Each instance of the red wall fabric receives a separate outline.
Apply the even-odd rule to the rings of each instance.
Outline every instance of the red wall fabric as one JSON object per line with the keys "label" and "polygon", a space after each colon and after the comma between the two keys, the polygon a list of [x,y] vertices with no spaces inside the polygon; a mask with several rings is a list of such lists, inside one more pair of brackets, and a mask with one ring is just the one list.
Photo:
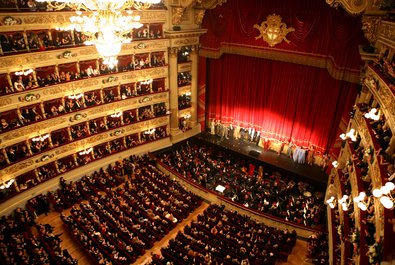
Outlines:
{"label": "red wall fabric", "polygon": [[265,1],[259,0],[230,0],[212,10],[207,10],[203,21],[202,28],[208,29],[208,33],[201,36],[202,50],[219,51],[224,44],[240,47],[268,48],[270,46],[262,39],[255,40],[255,37],[259,35],[259,31],[253,27],[255,23],[259,25],[266,20],[268,15],[274,14],[282,16],[282,20],[288,27],[294,27],[296,31],[288,33],[287,38],[291,43],[282,42],[272,49],[288,52],[297,52],[301,54],[307,54],[313,58],[326,58],[334,62],[337,69],[342,70],[353,70],[359,72],[360,66],[360,57],[357,46],[366,42],[362,31],[361,18],[357,16],[349,16],[342,8],[336,9],[329,6],[325,1],[309,0],[292,1],[286,0]]}
{"label": "red wall fabric", "polygon": [[207,91],[208,95],[206,105],[209,119],[216,118],[227,124],[231,123],[245,127],[253,127],[262,131],[262,136],[283,141],[291,138],[297,144],[302,146],[315,145],[320,151],[328,151],[337,135],[338,126],[343,113],[354,104],[357,92],[357,85],[333,79],[326,70],[307,66],[267,60],[258,58],[235,55],[223,55],[221,59],[208,59],[207,66]]}
{"label": "red wall fabric", "polygon": [[205,129],[205,117],[206,111],[205,113],[206,101],[206,58],[200,57],[199,56],[198,81],[198,94],[197,109],[198,121],[201,125],[201,130],[204,131]]}

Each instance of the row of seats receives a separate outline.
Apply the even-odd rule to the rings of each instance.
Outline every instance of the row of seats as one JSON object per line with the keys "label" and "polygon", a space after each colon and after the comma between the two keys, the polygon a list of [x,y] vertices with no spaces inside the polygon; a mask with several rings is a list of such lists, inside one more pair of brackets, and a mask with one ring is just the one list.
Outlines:
{"label": "row of seats", "polygon": [[323,193],[310,184],[299,180],[288,174],[282,174],[278,171],[269,169],[262,165],[236,156],[220,148],[212,146],[202,142],[197,141],[192,143],[186,142],[156,155],[158,159],[173,170],[177,172],[182,176],[211,190],[216,191],[218,184],[225,188],[221,194],[244,206],[302,225],[318,228],[322,228],[324,224],[325,214],[325,207],[323,203]]}
{"label": "row of seats", "polygon": [[144,157],[136,160],[133,164],[134,168],[131,180],[126,181],[125,185],[114,190],[107,188],[105,192],[100,193],[77,206],[73,206],[70,216],[62,215],[62,219],[76,237],[96,261],[109,260],[115,264],[132,263],[148,249],[152,247],[154,242],[159,240],[194,210],[202,202],[199,198],[183,189],[180,185],[149,164],[149,157]]}
{"label": "row of seats", "polygon": [[22,264],[28,265],[32,264],[55,265],[74,265],[78,264],[77,260],[73,259],[67,250],[62,248],[61,245],[60,235],[53,234],[53,227],[48,224],[36,224],[36,216],[27,210],[25,209],[17,208],[12,215],[0,217],[0,254],[1,264],[7,265]]}
{"label": "row of seats", "polygon": [[117,139],[94,146],[90,149],[85,150],[63,157],[20,175],[15,178],[13,183],[8,188],[0,189],[0,201],[4,201],[18,194],[57,176],[100,159],[124,150],[165,138],[167,137],[167,131],[166,126],[160,126],[147,131],[133,134],[117,138]]}
{"label": "row of seats", "polygon": [[296,231],[291,232],[287,230],[279,230],[265,225],[252,220],[235,212],[225,210],[223,206],[215,205],[210,205],[203,215],[198,215],[198,220],[187,226],[183,232],[179,232],[175,239],[170,240],[169,245],[161,250],[162,257],[153,255],[151,264],[245,264],[274,264],[278,261],[286,262],[296,242]]}
{"label": "row of seats", "polygon": [[166,115],[167,111],[165,103],[160,103],[143,107],[105,116],[76,124],[71,126],[65,127],[43,135],[39,135],[4,148],[4,152],[0,150],[0,169],[1,169],[23,160],[58,147],[62,145],[98,134],[106,132],[108,130],[119,129],[130,124],[164,116]]}

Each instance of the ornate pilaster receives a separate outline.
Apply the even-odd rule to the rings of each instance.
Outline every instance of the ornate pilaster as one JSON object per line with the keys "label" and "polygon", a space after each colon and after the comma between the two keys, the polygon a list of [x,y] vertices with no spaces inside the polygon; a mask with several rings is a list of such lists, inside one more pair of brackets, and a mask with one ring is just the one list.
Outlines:
{"label": "ornate pilaster", "polygon": [[191,106],[192,104],[191,113],[191,126],[193,127],[197,124],[198,124],[197,114],[198,90],[198,59],[199,61],[198,54],[198,45],[194,45],[196,46],[192,46],[191,57],[191,63],[192,61],[191,70],[192,79],[191,84]]}
{"label": "ornate pilaster", "polygon": [[178,125],[178,90],[178,83],[177,60],[178,48],[172,47],[173,48],[169,48],[169,69],[170,103],[170,110],[171,114],[170,119],[170,125],[171,135],[173,135],[181,132],[180,131]]}
{"label": "ornate pilaster", "polygon": [[358,0],[360,1],[352,0],[326,0],[326,3],[333,7],[338,8],[336,7],[342,6],[349,14],[353,15],[357,15],[367,11],[373,10],[377,10],[380,8],[381,4],[384,1],[380,0]]}
{"label": "ornate pilaster", "polygon": [[363,23],[362,29],[364,33],[365,36],[372,45],[374,45],[377,40],[378,34],[378,29],[381,21],[381,17],[375,16],[370,16],[364,15],[362,18],[362,25]]}

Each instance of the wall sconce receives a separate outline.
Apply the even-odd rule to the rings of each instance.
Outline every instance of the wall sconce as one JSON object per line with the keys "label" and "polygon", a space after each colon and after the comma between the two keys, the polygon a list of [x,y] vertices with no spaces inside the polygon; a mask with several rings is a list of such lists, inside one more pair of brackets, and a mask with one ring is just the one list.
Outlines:
{"label": "wall sconce", "polygon": [[332,164],[334,168],[337,168],[339,164],[338,165],[338,161],[333,161]]}
{"label": "wall sconce", "polygon": [[69,95],[68,97],[70,99],[79,99],[83,97],[83,93],[80,93],[78,94]]}
{"label": "wall sconce", "polygon": [[372,108],[368,113],[365,113],[365,118],[370,119],[377,121],[380,119],[380,110],[376,115],[377,110],[376,108]]}
{"label": "wall sconce", "polygon": [[18,76],[23,76],[21,75],[26,76],[30,74],[33,73],[33,69],[27,69],[29,70],[24,70],[15,72],[15,75]]}
{"label": "wall sconce", "polygon": [[[371,197],[367,197],[366,195],[366,193],[364,192],[360,192],[358,196],[353,198],[353,200],[362,211],[366,211],[369,206],[371,201]],[[366,199],[366,197],[367,198],[367,202]]]}
{"label": "wall sconce", "polygon": [[148,79],[150,80],[141,81],[140,84],[143,85],[148,85],[152,83],[153,81],[153,79]]}
{"label": "wall sconce", "polygon": [[338,203],[342,206],[342,210],[344,211],[348,211],[349,206],[351,202],[349,199],[349,196],[345,194],[344,194],[342,198],[338,200]]}
{"label": "wall sconce", "polygon": [[332,196],[327,200],[326,201],[326,202],[329,206],[331,209],[335,208],[336,204],[336,200],[334,196]]}
{"label": "wall sconce", "polygon": [[254,27],[260,31],[260,35],[254,38],[257,39],[261,38],[266,42],[268,43],[270,47],[272,47],[280,43],[284,40],[285,42],[290,43],[290,41],[286,39],[286,35],[290,32],[296,31],[293,27],[287,28],[287,26],[282,20],[281,16],[274,14],[267,16],[267,20],[262,22],[261,25],[255,24]]}
{"label": "wall sconce", "polygon": [[115,113],[110,115],[110,117],[114,118],[118,118],[122,115],[122,111]]}
{"label": "wall sconce", "polygon": [[31,139],[33,140],[31,141],[36,142],[40,141],[42,142],[47,139],[49,138],[49,134],[44,134],[46,135],[40,135]]}
{"label": "wall sconce", "polygon": [[145,131],[144,134],[146,134],[151,135],[155,133],[156,129],[154,127],[153,129]]}
{"label": "wall sconce", "polygon": [[12,179],[7,182],[3,183],[0,187],[1,190],[6,189],[7,189],[13,184],[11,183],[15,183],[13,182],[16,180]]}
{"label": "wall sconce", "polygon": [[91,147],[89,148],[84,150],[80,152],[79,151],[79,155],[86,155],[92,152],[93,151],[93,147]]}
{"label": "wall sconce", "polygon": [[372,191],[374,197],[379,199],[381,204],[387,209],[393,209],[395,200],[392,195],[391,192],[392,191],[395,189],[395,184],[391,182],[387,182],[386,184],[379,189],[374,189],[373,192]]}
{"label": "wall sconce", "polygon": [[356,136],[357,136],[355,132],[355,129],[351,128],[350,131],[345,134],[343,132],[340,136],[340,138],[343,140],[347,140],[345,139],[350,138],[354,143],[356,140]]}

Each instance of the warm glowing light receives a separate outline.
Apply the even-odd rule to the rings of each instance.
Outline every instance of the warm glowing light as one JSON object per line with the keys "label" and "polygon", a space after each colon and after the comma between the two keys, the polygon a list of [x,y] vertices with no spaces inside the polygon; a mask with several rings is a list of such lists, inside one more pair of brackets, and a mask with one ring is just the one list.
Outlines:
{"label": "warm glowing light", "polygon": [[84,150],[80,152],[79,151],[79,155],[85,155],[90,153],[94,150],[93,149],[92,147],[89,148]]}
{"label": "warm glowing light", "polygon": [[392,209],[394,207],[394,203],[390,198],[386,196],[382,196],[380,199],[380,201],[385,208],[388,209]]}
{"label": "warm glowing light", "polygon": [[337,168],[338,166],[338,162],[337,161],[333,161],[332,164],[334,168]]}
{"label": "warm glowing light", "polygon": [[7,182],[2,184],[0,187],[1,190],[6,189],[8,189],[12,184],[13,182],[14,184],[14,179],[12,179]]}
{"label": "warm glowing light", "polygon": [[113,118],[118,118],[122,115],[122,111],[116,113],[109,115]]}
{"label": "warm glowing light", "polygon": [[48,134],[44,135],[40,135],[34,138],[32,138],[32,141],[35,142],[41,141],[42,142],[47,139],[48,139],[50,135]]}
{"label": "warm glowing light", "polygon": [[15,72],[15,75],[19,76],[23,75],[26,76],[32,73],[33,73],[33,69],[29,69],[25,71],[25,70]]}
{"label": "warm glowing light", "polygon": [[372,192],[374,197],[379,198],[383,195],[380,189],[374,189]]}
{"label": "warm glowing light", "polygon": [[83,97],[83,93],[81,93],[79,94],[69,95],[68,98],[71,99],[79,99]]}
{"label": "warm glowing light", "polygon": [[368,113],[365,113],[365,118],[371,119],[377,121],[380,119],[380,110],[378,114],[376,114],[377,110],[376,108],[372,108]]}
{"label": "warm glowing light", "polygon": [[143,10],[148,8],[153,4],[161,3],[161,0],[71,0],[60,0],[56,1],[44,0],[36,0],[39,2],[46,2],[49,7],[57,10],[61,10],[67,7],[72,10],[76,11],[76,15],[70,18],[70,25],[64,30],[75,30],[84,34],[87,38],[86,45],[95,45],[98,52],[104,59],[103,63],[109,65],[112,69],[117,63],[116,56],[120,53],[122,44],[132,42],[130,37],[132,29],[141,27],[140,16],[134,15],[132,9]]}

